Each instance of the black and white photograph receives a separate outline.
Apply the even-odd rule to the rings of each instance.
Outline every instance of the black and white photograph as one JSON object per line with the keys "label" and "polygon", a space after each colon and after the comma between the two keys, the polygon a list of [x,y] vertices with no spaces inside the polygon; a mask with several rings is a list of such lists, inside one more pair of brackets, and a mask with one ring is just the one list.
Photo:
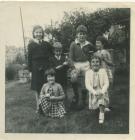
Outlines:
{"label": "black and white photograph", "polygon": [[130,134],[130,129],[130,100],[131,96],[130,91],[130,73],[131,69],[130,64],[131,42],[131,15],[134,14],[130,5],[121,6],[120,4],[112,3],[69,2],[44,2],[40,1],[36,2],[0,2],[0,7],[1,11],[0,18],[1,30],[2,34],[0,37],[3,42],[5,53],[5,94],[4,92],[5,100],[5,124],[4,122],[5,133],[56,134]]}

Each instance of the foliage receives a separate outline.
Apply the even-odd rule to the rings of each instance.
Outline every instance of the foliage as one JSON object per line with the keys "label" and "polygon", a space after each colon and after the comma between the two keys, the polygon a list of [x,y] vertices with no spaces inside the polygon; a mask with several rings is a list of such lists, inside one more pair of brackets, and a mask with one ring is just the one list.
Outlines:
{"label": "foliage", "polygon": [[[102,34],[110,28],[112,24],[113,25],[118,24],[124,26],[124,31],[129,35],[130,24],[129,20],[130,16],[130,9],[126,8],[108,8],[106,9],[100,9],[92,13],[89,13],[85,11],[80,9],[80,10],[73,11],[66,13],[68,12],[64,12],[64,16],[62,21],[58,28],[52,28],[49,31],[55,38],[63,44],[64,48],[64,50],[68,51],[69,49],[70,44],[73,40],[75,37],[76,33],[75,31],[78,25],[82,24],[86,26],[88,29],[88,38],[86,38],[94,44],[97,36]],[[47,28],[46,30],[48,30]]]}
{"label": "foliage", "polygon": [[16,73],[15,69],[12,65],[8,65],[10,66],[6,67],[6,80],[14,80]]}
{"label": "foliage", "polygon": [[24,57],[21,53],[17,53],[16,57],[15,58],[14,63],[18,64],[22,64],[26,63],[25,56]]}
{"label": "foliage", "polygon": [[6,80],[15,80],[13,79],[17,78],[18,70],[23,68],[22,67],[20,64],[16,64],[12,63],[10,64],[6,67],[5,76],[6,76]]}

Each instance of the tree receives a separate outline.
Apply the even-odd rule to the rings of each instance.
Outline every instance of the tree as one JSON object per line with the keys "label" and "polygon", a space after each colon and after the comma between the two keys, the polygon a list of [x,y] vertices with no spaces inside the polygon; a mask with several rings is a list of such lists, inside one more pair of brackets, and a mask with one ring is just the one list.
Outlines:
{"label": "tree", "polygon": [[126,34],[127,38],[127,42],[129,42],[130,28],[130,9],[128,8],[107,8],[105,9],[100,9],[92,13],[82,10],[84,9],[77,10],[70,12],[64,12],[63,20],[62,21],[58,28],[50,28],[50,27],[47,29],[56,39],[62,43],[64,47],[64,51],[68,51],[69,49],[70,44],[73,40],[75,38],[76,32],[75,32],[78,25],[82,24],[86,26],[88,29],[88,38],[86,38],[94,44],[95,42],[96,37],[99,35],[101,35],[111,27],[111,25],[115,25],[116,24],[120,25],[124,27],[123,29]]}

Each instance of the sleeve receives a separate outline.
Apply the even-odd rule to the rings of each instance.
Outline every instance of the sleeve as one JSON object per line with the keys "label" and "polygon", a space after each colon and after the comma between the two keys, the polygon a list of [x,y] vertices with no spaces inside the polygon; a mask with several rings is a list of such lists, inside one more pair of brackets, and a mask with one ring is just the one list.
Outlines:
{"label": "sleeve", "polygon": [[32,47],[30,43],[28,46],[28,68],[31,73],[32,70]]}
{"label": "sleeve", "polygon": [[101,93],[105,94],[107,91],[109,87],[109,81],[108,76],[106,70],[102,69],[102,73],[101,73],[103,76],[103,80],[104,84],[101,90]]}
{"label": "sleeve", "polygon": [[106,57],[104,57],[108,60],[106,60],[108,65],[110,65],[111,67],[112,63],[112,58],[110,52],[106,50]]}
{"label": "sleeve", "polygon": [[93,52],[96,52],[96,48],[90,41],[90,47]]}
{"label": "sleeve", "polygon": [[43,85],[41,89],[40,96],[40,98],[43,98],[41,97],[45,95],[45,87],[47,86]]}
{"label": "sleeve", "polygon": [[59,93],[60,97],[61,96],[65,95],[63,89],[61,85],[59,83],[58,87],[60,95]]}
{"label": "sleeve", "polygon": [[74,67],[74,43],[71,43],[69,53],[69,62],[71,67]]}
{"label": "sleeve", "polygon": [[107,51],[107,56],[109,61],[112,62],[112,58],[110,53],[111,52]]}
{"label": "sleeve", "polygon": [[86,88],[90,93],[95,94],[96,94],[96,92],[93,88],[90,82],[90,78],[91,76],[90,71],[87,71],[85,75],[85,84]]}

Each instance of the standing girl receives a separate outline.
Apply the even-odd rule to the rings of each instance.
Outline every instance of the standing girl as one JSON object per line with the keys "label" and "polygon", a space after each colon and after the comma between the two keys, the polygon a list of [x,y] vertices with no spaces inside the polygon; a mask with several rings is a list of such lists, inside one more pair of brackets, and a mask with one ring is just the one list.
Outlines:
{"label": "standing girl", "polygon": [[109,86],[109,82],[107,74],[105,69],[100,68],[101,66],[101,61],[99,57],[97,56],[93,56],[90,61],[90,63],[91,69],[90,69],[86,72],[85,79],[85,85],[87,89],[89,92],[89,109],[95,109],[99,108],[100,112],[99,113],[99,122],[101,125],[104,121],[104,119],[105,107],[108,106],[109,102],[108,91]]}
{"label": "standing girl", "polygon": [[112,71],[113,65],[111,56],[108,50],[105,49],[106,43],[107,45],[107,40],[102,36],[98,36],[96,39],[96,46],[97,50],[95,54],[96,56],[100,57],[101,61],[101,67],[107,70],[105,71],[107,72],[110,84],[111,87],[113,83],[113,76]]}
{"label": "standing girl", "polygon": [[44,32],[42,27],[38,25],[34,27],[33,30],[32,35],[33,33],[33,41],[30,42],[28,46],[28,66],[29,70],[31,73],[32,74],[31,87],[32,90],[36,91],[36,102],[37,106],[36,111],[37,113],[39,110],[39,94],[42,86],[45,81],[44,75],[44,71],[48,68],[49,64],[49,58],[52,54],[51,48],[52,50],[52,48],[48,42],[46,42],[43,40],[44,36]]}

